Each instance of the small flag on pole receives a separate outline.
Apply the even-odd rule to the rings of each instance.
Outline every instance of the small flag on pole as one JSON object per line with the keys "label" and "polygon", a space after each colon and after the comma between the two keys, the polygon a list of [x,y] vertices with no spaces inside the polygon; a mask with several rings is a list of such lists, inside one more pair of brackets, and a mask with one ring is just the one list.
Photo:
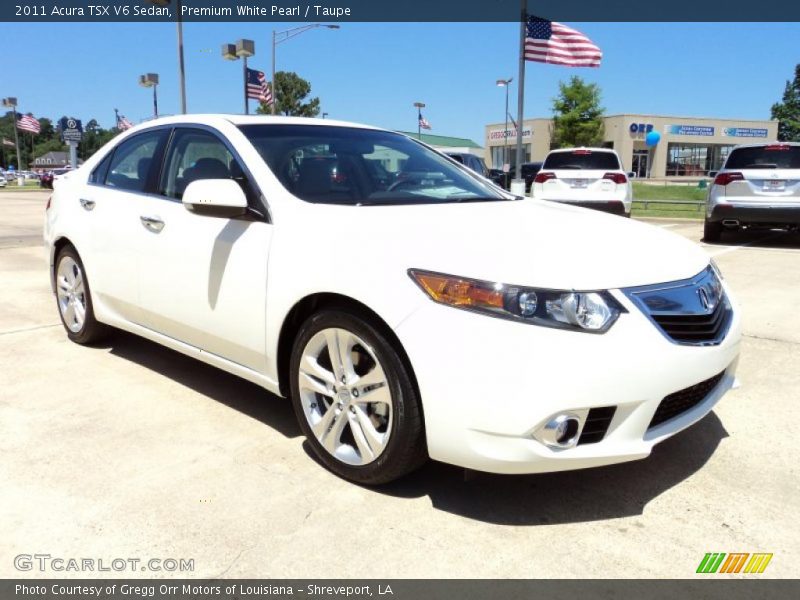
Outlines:
{"label": "small flag on pole", "polygon": [[267,81],[264,72],[247,68],[247,97],[261,102],[268,105],[272,104],[273,98],[270,84]]}
{"label": "small flag on pole", "polygon": [[17,128],[20,130],[29,132],[33,134],[39,134],[41,130],[41,126],[38,120],[32,116],[28,115],[22,115],[17,122]]}
{"label": "small flag on pole", "polygon": [[587,37],[578,31],[559,23],[531,16],[528,20],[525,41],[525,60],[574,67],[599,67],[602,57],[602,51]]}
{"label": "small flag on pole", "polygon": [[15,143],[12,141],[5,138],[2,138],[2,145],[5,146],[11,147],[15,147]]}
{"label": "small flag on pole", "polygon": [[432,128],[428,121],[422,116],[421,112],[420,112],[418,117],[419,121],[419,126],[420,128],[428,130],[432,129]]}
{"label": "small flag on pole", "polygon": [[121,131],[126,131],[134,126],[126,117],[121,115],[117,115],[117,128]]}

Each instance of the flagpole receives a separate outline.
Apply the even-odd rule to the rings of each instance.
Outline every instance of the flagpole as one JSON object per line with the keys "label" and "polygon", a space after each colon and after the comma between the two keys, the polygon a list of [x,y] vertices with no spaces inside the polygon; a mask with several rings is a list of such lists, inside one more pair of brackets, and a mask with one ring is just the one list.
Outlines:
{"label": "flagpole", "polygon": [[243,64],[244,72],[243,70],[244,78],[244,101],[245,115],[249,115],[248,89],[247,90],[248,77],[247,56],[243,56]]}
{"label": "flagpole", "polygon": [[524,196],[525,192],[525,184],[522,175],[523,150],[522,135],[524,112],[525,56],[525,43],[527,20],[527,0],[521,0],[520,36],[519,45],[518,101],[516,135],[516,156],[515,177],[512,182],[511,189],[512,193],[518,194]]}
{"label": "flagpole", "polygon": [[16,159],[17,163],[16,167],[18,172],[24,170],[23,162],[20,151],[19,138],[17,122],[16,104],[12,107],[14,123],[15,143]]}

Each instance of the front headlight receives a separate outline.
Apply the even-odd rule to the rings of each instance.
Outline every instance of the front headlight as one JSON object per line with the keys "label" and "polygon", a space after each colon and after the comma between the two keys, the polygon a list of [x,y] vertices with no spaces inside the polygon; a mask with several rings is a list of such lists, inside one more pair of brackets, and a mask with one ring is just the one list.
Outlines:
{"label": "front headlight", "polygon": [[627,312],[607,291],[581,291],[549,290],[491,282],[414,269],[409,269],[408,274],[430,298],[439,303],[492,316],[543,326],[596,333],[603,333],[610,328],[622,312]]}

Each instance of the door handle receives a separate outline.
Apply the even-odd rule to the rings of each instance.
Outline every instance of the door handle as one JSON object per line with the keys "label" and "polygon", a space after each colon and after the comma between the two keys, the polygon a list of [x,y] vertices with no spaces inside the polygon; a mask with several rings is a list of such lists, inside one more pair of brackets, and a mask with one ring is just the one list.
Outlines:
{"label": "door handle", "polygon": [[145,228],[153,232],[158,233],[163,229],[165,224],[160,218],[156,217],[140,216],[141,222]]}
{"label": "door handle", "polygon": [[81,198],[80,201],[79,199],[81,205],[85,210],[90,211],[94,209],[96,204],[95,201]]}

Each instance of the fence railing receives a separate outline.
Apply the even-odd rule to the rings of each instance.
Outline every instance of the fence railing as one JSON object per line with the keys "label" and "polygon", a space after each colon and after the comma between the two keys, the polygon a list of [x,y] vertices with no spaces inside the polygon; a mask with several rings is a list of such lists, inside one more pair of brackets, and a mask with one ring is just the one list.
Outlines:
{"label": "fence railing", "polygon": [[704,208],[706,204],[704,200],[640,200],[634,199],[634,204],[642,206],[646,211],[654,204],[656,209],[663,208],[663,205],[677,205],[677,207],[671,210],[677,210],[696,211],[701,212]]}

